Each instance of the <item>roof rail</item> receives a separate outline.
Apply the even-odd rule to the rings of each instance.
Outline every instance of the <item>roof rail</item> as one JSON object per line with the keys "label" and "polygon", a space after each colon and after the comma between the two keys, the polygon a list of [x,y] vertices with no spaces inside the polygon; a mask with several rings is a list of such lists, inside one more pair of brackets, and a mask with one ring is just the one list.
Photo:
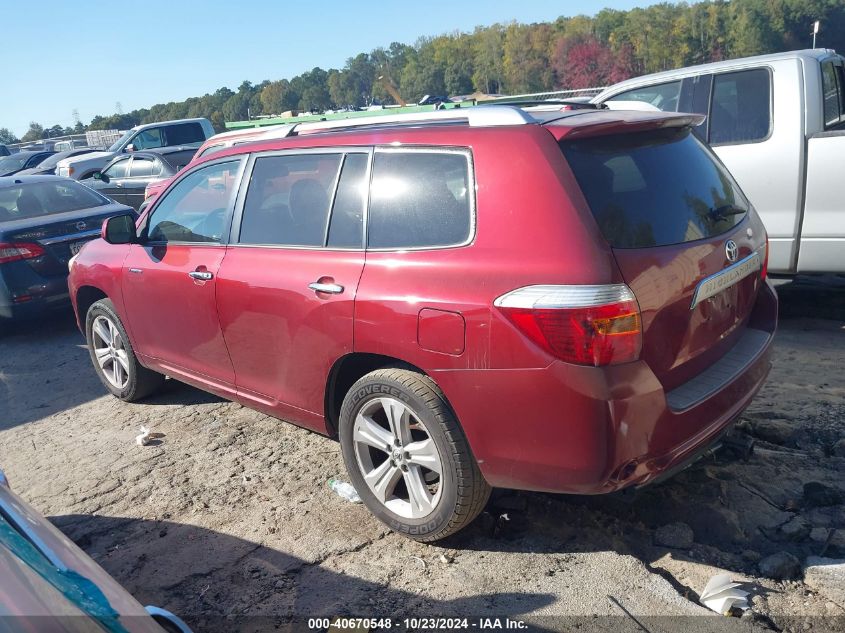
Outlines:
{"label": "roof rail", "polygon": [[482,107],[453,108],[423,112],[387,115],[362,116],[345,119],[297,124],[295,134],[362,127],[424,123],[434,124],[443,123],[465,122],[472,127],[488,127],[512,125],[522,125],[536,123],[536,119],[517,106],[505,105],[492,105]]}

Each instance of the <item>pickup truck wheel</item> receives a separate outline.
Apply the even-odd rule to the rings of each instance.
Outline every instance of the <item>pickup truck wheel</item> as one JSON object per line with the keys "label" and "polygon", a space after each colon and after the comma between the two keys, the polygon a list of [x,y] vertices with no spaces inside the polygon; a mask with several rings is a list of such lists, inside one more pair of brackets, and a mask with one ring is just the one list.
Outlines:
{"label": "pickup truck wheel", "polygon": [[86,336],[89,353],[96,372],[104,386],[115,396],[127,402],[132,402],[142,399],[156,390],[164,382],[165,377],[142,366],[137,360],[126,332],[109,299],[103,299],[96,302],[89,308],[86,319]]}
{"label": "pickup truck wheel", "polygon": [[339,432],[343,456],[352,483],[370,511],[393,530],[416,540],[430,542],[450,536],[466,526],[482,511],[492,490],[481,474],[463,433],[442,392],[429,377],[404,369],[381,369],[366,375],[354,384],[344,399],[339,422]]}

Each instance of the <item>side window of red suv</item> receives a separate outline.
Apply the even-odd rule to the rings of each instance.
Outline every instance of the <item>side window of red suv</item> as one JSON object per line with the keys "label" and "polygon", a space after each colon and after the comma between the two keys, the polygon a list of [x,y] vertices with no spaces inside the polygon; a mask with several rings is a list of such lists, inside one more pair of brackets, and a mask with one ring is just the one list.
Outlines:
{"label": "side window of red suv", "polygon": [[178,242],[221,243],[225,231],[229,210],[233,203],[241,160],[232,160],[213,164],[198,169],[180,180],[153,209],[148,225],[147,234],[149,242]]}
{"label": "side window of red suv", "polygon": [[398,249],[455,246],[466,244],[472,236],[473,222],[473,188],[471,181],[469,153],[461,150],[395,150],[386,148],[377,150],[374,158],[369,210],[367,245],[369,249]]}
{"label": "side window of red suv", "polygon": [[242,244],[301,247],[316,247],[361,248],[363,219],[365,200],[364,177],[368,160],[368,153],[295,153],[257,158],[252,171],[243,210],[238,241]]}

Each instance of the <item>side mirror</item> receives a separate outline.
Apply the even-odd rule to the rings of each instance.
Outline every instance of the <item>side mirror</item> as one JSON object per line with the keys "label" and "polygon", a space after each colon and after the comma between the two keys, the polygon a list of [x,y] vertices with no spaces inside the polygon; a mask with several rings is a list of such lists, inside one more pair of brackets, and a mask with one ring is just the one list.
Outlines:
{"label": "side mirror", "polygon": [[101,181],[105,183],[108,183],[110,179],[109,179],[108,175],[99,171],[97,171],[92,174],[92,179]]}
{"label": "side mirror", "polygon": [[137,242],[137,236],[135,224],[135,217],[131,214],[123,214],[108,218],[103,223],[101,231],[101,238],[109,244],[129,244]]}
{"label": "side mirror", "polygon": [[125,152],[131,153],[135,151],[135,147],[134,144],[128,144],[125,148]]}

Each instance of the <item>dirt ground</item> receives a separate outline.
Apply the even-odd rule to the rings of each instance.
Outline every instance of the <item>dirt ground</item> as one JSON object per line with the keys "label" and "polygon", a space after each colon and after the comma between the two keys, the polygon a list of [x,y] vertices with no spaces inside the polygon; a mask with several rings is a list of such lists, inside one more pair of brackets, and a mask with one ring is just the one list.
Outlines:
{"label": "dirt ground", "polygon": [[[157,604],[183,616],[198,631],[278,630],[311,616],[518,616],[540,629],[660,631],[699,630],[845,630],[843,585],[803,573],[807,556],[845,557],[845,288],[794,284],[781,287],[782,315],[771,378],[739,423],[739,435],[756,439],[756,451],[747,462],[728,450],[697,464],[666,483],[629,495],[582,498],[497,490],[484,514],[468,529],[441,545],[420,545],[389,532],[360,505],[348,503],[327,488],[327,479],[344,473],[337,443],[170,380],[163,392],[141,404],[126,404],[104,394],[68,312],[0,334],[0,462],[15,490],[54,522],[144,604]],[[707,579],[722,569],[751,591],[752,610],[740,618],[719,618],[697,603]],[[165,436],[143,448],[133,442],[142,424]]]}

